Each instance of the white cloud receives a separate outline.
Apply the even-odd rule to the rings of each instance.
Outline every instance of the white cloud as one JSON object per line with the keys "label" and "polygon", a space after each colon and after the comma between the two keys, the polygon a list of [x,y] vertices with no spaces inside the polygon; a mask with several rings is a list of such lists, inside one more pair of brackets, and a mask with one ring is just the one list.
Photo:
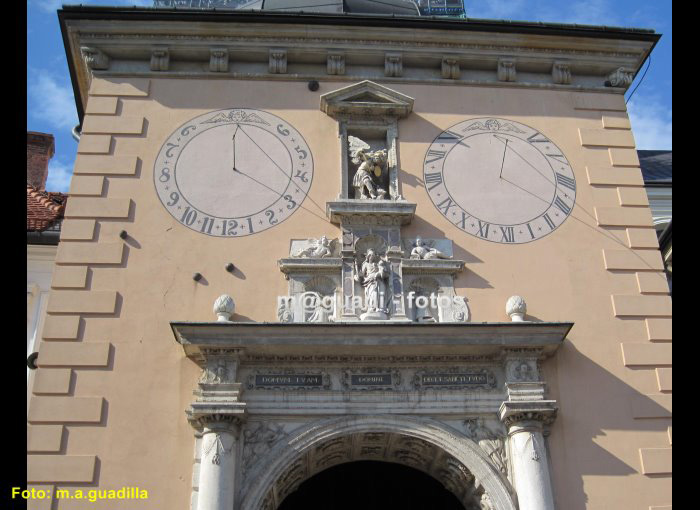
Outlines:
{"label": "white cloud", "polygon": [[47,180],[45,188],[47,191],[66,192],[68,191],[73,169],[73,162],[65,163],[56,157],[55,157],[49,161],[49,168]]}
{"label": "white cloud", "polygon": [[72,88],[67,78],[59,81],[48,71],[44,69],[32,69],[29,78],[28,88],[29,92],[28,103],[28,111],[32,118],[46,122],[51,126],[58,129],[72,128],[78,124],[78,120]]}
{"label": "white cloud", "polygon": [[668,106],[664,105],[653,96],[635,95],[627,105],[629,115],[637,149],[646,150],[672,150],[672,111]]}

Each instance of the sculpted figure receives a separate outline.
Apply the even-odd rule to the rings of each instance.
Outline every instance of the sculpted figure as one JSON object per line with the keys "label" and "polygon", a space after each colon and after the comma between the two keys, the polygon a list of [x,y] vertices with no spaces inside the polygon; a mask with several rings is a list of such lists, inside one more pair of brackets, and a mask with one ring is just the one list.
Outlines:
{"label": "sculpted figure", "polygon": [[367,199],[384,199],[387,192],[378,186],[377,179],[381,177],[382,173],[387,161],[387,153],[385,149],[374,151],[369,151],[370,146],[358,138],[351,136],[348,137],[352,162],[360,165],[353,178],[354,198]]}
{"label": "sculpted figure", "polygon": [[304,258],[318,258],[331,257],[332,255],[331,241],[325,235],[318,239],[311,239],[312,245],[296,253],[294,256]]}
{"label": "sculpted figure", "polygon": [[424,259],[428,260],[435,259],[451,259],[452,257],[447,255],[436,249],[428,246],[420,237],[416,237],[415,246],[411,252],[410,259]]}
{"label": "sculpted figure", "polygon": [[366,254],[365,260],[359,270],[356,263],[354,279],[364,287],[365,295],[366,313],[362,314],[361,319],[384,319],[388,318],[388,306],[390,298],[389,287],[389,282],[390,268],[388,262],[377,255],[374,250],[369,249]]}
{"label": "sculpted figure", "polygon": [[505,449],[504,439],[485,426],[481,419],[470,419],[465,422],[467,429],[467,436],[479,444],[479,445],[487,454],[495,466],[503,473],[507,472]]}

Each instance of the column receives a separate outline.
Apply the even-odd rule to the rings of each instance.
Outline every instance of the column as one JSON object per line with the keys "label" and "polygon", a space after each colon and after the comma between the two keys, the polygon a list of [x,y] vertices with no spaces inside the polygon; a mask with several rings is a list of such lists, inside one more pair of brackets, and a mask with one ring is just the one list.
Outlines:
{"label": "column", "polygon": [[238,438],[240,423],[238,418],[213,416],[200,418],[200,422],[203,426],[202,445],[199,478],[199,491],[197,505],[197,510],[230,510],[234,509],[235,489],[235,467],[236,443]]}
{"label": "column", "polygon": [[547,400],[537,401],[509,401],[503,402],[499,410],[499,418],[505,423],[510,441],[510,449],[514,483],[518,498],[519,510],[555,510],[549,470],[543,434],[543,426],[554,421],[557,409],[554,401]]}

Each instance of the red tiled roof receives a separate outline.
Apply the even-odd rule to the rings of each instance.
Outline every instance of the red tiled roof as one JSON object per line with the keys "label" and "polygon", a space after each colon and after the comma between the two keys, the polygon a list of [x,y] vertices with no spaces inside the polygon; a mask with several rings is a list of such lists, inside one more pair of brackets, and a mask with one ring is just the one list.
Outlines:
{"label": "red tiled roof", "polygon": [[62,219],[67,199],[67,195],[60,192],[48,192],[39,190],[30,184],[27,184],[27,231],[42,231],[47,229],[58,220]]}

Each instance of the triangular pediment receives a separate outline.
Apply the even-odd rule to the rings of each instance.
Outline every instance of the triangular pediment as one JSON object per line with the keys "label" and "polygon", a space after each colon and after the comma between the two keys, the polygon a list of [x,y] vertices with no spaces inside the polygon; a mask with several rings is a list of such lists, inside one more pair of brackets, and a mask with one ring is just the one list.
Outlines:
{"label": "triangular pediment", "polygon": [[371,117],[375,116],[403,118],[410,114],[412,110],[414,99],[392,89],[370,81],[367,80],[321,95],[320,109],[332,117],[347,115]]}

